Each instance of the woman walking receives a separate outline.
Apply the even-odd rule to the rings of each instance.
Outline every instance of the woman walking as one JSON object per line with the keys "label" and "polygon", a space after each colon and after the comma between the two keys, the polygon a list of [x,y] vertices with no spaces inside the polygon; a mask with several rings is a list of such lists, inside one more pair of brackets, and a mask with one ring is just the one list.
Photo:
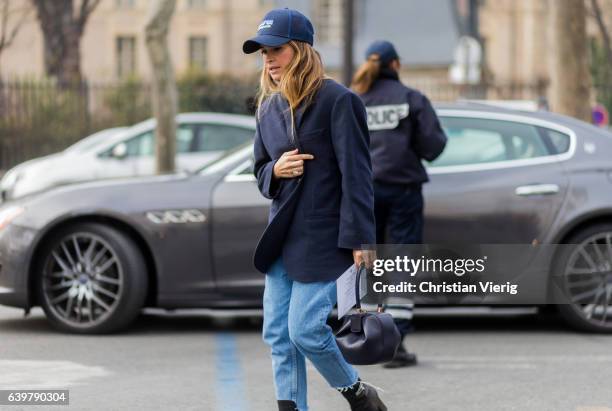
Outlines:
{"label": "woman walking", "polygon": [[261,193],[272,201],[268,225],[256,249],[254,259],[256,267],[265,274],[263,339],[271,348],[274,379],[279,410],[307,410],[306,357],[327,382],[347,399],[353,411],[381,411],[386,409],[374,388],[361,382],[355,369],[345,361],[326,321],[336,301],[336,280],[351,264],[370,263],[370,254],[361,250],[363,244],[375,244],[374,206],[368,132],[365,108],[357,95],[325,76],[320,56],[312,47],[314,30],[310,21],[298,11],[287,9],[269,11],[259,26],[256,37],[245,42],[242,49],[246,53],[261,52],[263,62],[258,99],[257,126],[254,147],[255,163],[254,170]]}
{"label": "woman walking", "polygon": [[[376,234],[377,244],[422,244],[423,222],[423,207],[422,184],[429,180],[421,159],[432,161],[442,153],[447,140],[436,114],[427,97],[418,91],[402,84],[399,79],[400,60],[393,44],[387,41],[374,41],[366,51],[366,60],[357,71],[352,82],[352,89],[359,94],[366,106],[371,137],[371,156],[373,169],[375,200]],[[411,324],[413,305],[409,300],[399,304],[387,304],[387,309],[392,312],[403,340],[412,328]],[[384,364],[388,368],[396,368],[417,364],[416,355],[407,351],[402,342],[391,363]]]}

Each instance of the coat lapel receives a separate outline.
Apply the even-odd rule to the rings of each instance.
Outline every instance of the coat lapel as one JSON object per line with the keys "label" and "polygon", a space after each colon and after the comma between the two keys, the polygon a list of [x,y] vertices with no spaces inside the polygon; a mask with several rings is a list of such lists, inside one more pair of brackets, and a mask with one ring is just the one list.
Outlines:
{"label": "coat lapel", "polygon": [[291,114],[288,102],[285,98],[278,94],[279,104],[283,122],[289,142],[295,147],[302,151],[299,140],[299,131],[303,122],[304,117],[309,108],[310,107],[304,108],[303,104],[296,110],[295,110],[293,123],[295,127],[295,132],[292,131],[292,125]]}

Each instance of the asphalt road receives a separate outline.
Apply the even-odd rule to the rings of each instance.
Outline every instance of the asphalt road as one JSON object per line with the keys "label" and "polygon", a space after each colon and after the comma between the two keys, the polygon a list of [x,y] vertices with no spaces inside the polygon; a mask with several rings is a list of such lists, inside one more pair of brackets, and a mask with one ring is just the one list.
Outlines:
{"label": "asphalt road", "polygon": [[[142,410],[272,411],[276,409],[271,378],[271,368],[267,347],[260,341],[260,318],[232,320],[201,315],[142,315],[129,332],[120,335],[87,337],[58,334],[49,327],[39,309],[26,319],[19,310],[2,307],[0,311],[0,389],[70,389],[69,407],[5,406],[0,409]],[[535,410],[612,411],[612,337],[574,333],[552,318],[524,317],[467,318],[417,318],[417,331],[410,338],[410,348],[419,354],[420,366],[398,370],[385,370],[378,366],[359,367],[361,378],[386,390],[382,395],[392,411],[417,410]],[[323,379],[309,366],[309,396],[311,411],[349,410],[341,395],[327,387]]]}

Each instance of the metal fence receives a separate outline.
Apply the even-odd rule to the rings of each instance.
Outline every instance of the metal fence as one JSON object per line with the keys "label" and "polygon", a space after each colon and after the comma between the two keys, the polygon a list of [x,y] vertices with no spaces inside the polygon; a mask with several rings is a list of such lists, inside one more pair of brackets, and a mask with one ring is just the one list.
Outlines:
{"label": "metal fence", "polygon": [[[0,82],[0,172],[26,160],[59,151],[93,132],[110,127],[132,125],[151,116],[151,85],[132,79],[114,84],[94,84],[86,82],[68,87],[60,87],[55,82],[44,79],[5,79]],[[233,78],[229,76],[214,76],[196,73],[184,75],[178,82],[179,100],[179,111],[215,111],[235,113],[247,113],[247,99],[253,95],[257,83],[251,78]]]}
{"label": "metal fence", "polygon": [[54,82],[35,80],[12,80],[0,82],[0,169],[7,169],[25,160],[59,151],[95,131],[106,128],[123,124],[132,124],[150,116],[148,86],[91,85],[84,83],[66,88],[58,87]]}

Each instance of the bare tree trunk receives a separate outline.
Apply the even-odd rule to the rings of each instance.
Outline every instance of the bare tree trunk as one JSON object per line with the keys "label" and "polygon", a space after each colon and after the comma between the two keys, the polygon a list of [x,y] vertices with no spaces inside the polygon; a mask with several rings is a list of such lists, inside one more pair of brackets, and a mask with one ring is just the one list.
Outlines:
{"label": "bare tree trunk", "polygon": [[74,12],[74,0],[32,0],[35,7],[44,39],[44,56],[45,70],[48,75],[56,78],[61,86],[72,84],[77,84],[81,82],[82,78],[80,67],[80,42],[88,17],[101,0],[81,0],[78,14]]}
{"label": "bare tree trunk", "polygon": [[175,8],[175,0],[152,0],[151,5],[151,12],[146,27],[146,41],[154,78],[152,90],[153,110],[157,121],[156,134],[156,161],[158,174],[175,172],[176,135],[177,92],[173,68],[167,42],[167,36],[171,19]]}
{"label": "bare tree trunk", "polygon": [[591,123],[590,93],[591,83],[591,77],[588,64],[586,24],[586,10],[584,0],[549,0],[552,22],[552,36],[551,49],[552,53],[551,100],[551,107],[554,111],[580,119]]}

